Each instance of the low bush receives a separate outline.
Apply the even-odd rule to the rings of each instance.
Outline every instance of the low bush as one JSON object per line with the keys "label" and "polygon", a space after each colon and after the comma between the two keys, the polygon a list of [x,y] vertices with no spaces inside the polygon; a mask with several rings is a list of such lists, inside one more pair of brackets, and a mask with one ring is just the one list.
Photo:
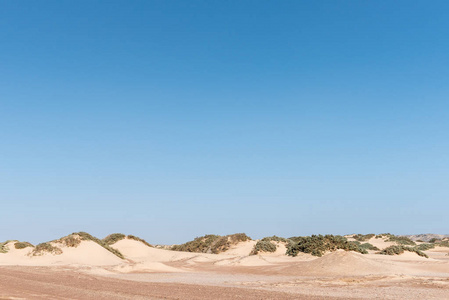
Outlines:
{"label": "low bush", "polygon": [[449,247],[449,240],[444,240],[442,241],[437,243],[437,246],[444,247]]}
{"label": "low bush", "polygon": [[277,248],[275,244],[274,245],[271,241],[267,241],[261,240],[262,241],[258,241],[254,246],[250,254],[251,255],[256,255],[260,252],[275,252]]}
{"label": "low bush", "polygon": [[198,237],[193,240],[183,244],[179,245],[175,245],[171,247],[171,250],[178,251],[192,252],[203,253],[212,253],[217,254],[226,251],[233,245],[245,241],[252,239],[243,233],[238,233],[231,235],[224,236],[214,235],[206,235],[202,237]]}
{"label": "low bush", "polygon": [[75,234],[72,234],[61,238],[57,240],[51,241],[53,242],[62,244],[63,246],[70,247],[76,247],[80,245],[81,241],[81,237]]}
{"label": "low bush", "polygon": [[413,252],[419,255],[420,256],[428,258],[428,255],[423,252],[415,247],[412,247],[400,245],[393,245],[386,248],[379,252],[378,253],[378,254],[387,255],[399,255],[405,252],[406,251]]}
{"label": "low bush", "polygon": [[289,243],[290,241],[290,240],[286,238],[280,237],[273,235],[275,236],[268,237],[264,237],[264,238],[260,240],[262,241],[266,241],[270,242],[271,241],[280,242]]}
{"label": "low bush", "polygon": [[358,245],[361,249],[370,250],[378,251],[381,250],[377,247],[369,243],[361,243],[358,241],[353,242]]}
{"label": "low bush", "polygon": [[355,240],[361,242],[366,241],[374,237],[376,235],[374,234],[355,234],[353,237]]}
{"label": "low bush", "polygon": [[367,250],[360,247],[357,243],[348,241],[345,237],[340,236],[328,235],[314,235],[307,237],[296,237],[290,238],[294,241],[288,246],[286,254],[292,256],[297,256],[298,252],[309,253],[315,256],[321,256],[327,251],[334,251],[338,249],[349,251],[355,251],[364,254],[368,254]]}
{"label": "low bush", "polygon": [[12,241],[10,240],[6,240],[8,241],[2,242],[0,244],[0,253],[6,253],[10,250],[9,249],[7,245],[7,244]]}
{"label": "low bush", "polygon": [[409,238],[405,236],[401,236],[389,235],[387,240],[385,241],[390,242],[396,242],[397,244],[404,245],[408,245],[413,246],[417,244],[412,240]]}
{"label": "low bush", "polygon": [[424,251],[432,249],[436,247],[436,245],[431,243],[423,243],[425,244],[421,244],[414,247],[416,249],[422,251]]}
{"label": "low bush", "polygon": [[14,245],[15,248],[18,249],[23,249],[29,247],[34,247],[31,243],[27,242],[16,242]]}
{"label": "low bush", "polygon": [[126,236],[124,234],[120,233],[113,233],[104,238],[102,241],[108,245],[111,245],[125,238]]}
{"label": "low bush", "polygon": [[54,246],[49,243],[40,243],[34,248],[31,254],[34,256],[38,256],[42,255],[46,253],[50,253],[53,254],[58,255],[62,254],[62,250],[58,247]]}

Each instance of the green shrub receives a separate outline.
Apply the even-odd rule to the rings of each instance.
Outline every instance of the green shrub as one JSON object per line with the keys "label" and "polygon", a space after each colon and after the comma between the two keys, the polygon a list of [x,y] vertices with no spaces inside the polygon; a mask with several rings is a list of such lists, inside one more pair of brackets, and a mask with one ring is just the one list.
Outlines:
{"label": "green shrub", "polygon": [[107,244],[101,240],[85,232],[77,232],[79,233],[74,233],[71,235],[77,235],[79,236],[81,240],[88,240],[92,241],[96,243],[107,250],[112,253],[118,257],[122,259],[124,259],[124,257],[122,253],[116,249],[115,249],[111,247]]}
{"label": "green shrub", "polygon": [[261,240],[262,241],[258,241],[254,246],[250,254],[251,255],[256,255],[260,252],[275,252],[277,248],[275,244],[274,245],[271,241],[267,241]]}
{"label": "green shrub", "polygon": [[423,243],[425,244],[416,245],[414,248],[421,251],[425,251],[435,248],[436,245],[431,243]]}
{"label": "green shrub", "polygon": [[147,242],[143,239],[140,238],[136,236],[130,235],[128,235],[127,238],[130,239],[135,240],[141,242],[149,247],[153,247],[152,245]]}
{"label": "green shrub", "polygon": [[291,238],[294,242],[288,246],[286,254],[292,256],[297,256],[298,252],[309,253],[315,256],[321,256],[327,251],[334,251],[338,249],[349,251],[355,251],[364,254],[368,254],[367,250],[363,249],[358,245],[354,242],[349,242],[346,238],[341,236],[327,235],[313,235],[309,237],[295,237]]}
{"label": "green shrub", "polygon": [[436,238],[433,238],[429,240],[429,243],[435,243],[440,240]]}
{"label": "green shrub", "polygon": [[392,236],[392,234],[388,233],[381,233],[383,234],[379,234],[374,237],[377,239],[387,237]]}
{"label": "green shrub", "polygon": [[409,245],[413,246],[417,244],[412,240],[409,238],[404,236],[400,236],[390,235],[386,241],[389,242],[395,242],[401,245]]}
{"label": "green shrub", "polygon": [[265,237],[260,241],[266,241],[270,242],[271,241],[280,242],[289,243],[290,241],[290,240],[286,238],[280,237],[274,235],[274,236],[269,237]]}
{"label": "green shrub", "polygon": [[110,245],[114,244],[119,241],[125,238],[126,236],[124,234],[118,233],[113,233],[104,238],[102,241],[108,245]]}
{"label": "green shrub", "polygon": [[438,246],[443,247],[449,247],[449,240],[444,240],[438,243],[437,244]]}
{"label": "green shrub", "polygon": [[357,234],[352,237],[357,241],[361,242],[366,241],[374,237],[376,235],[374,234],[367,234],[365,235],[361,234]]}
{"label": "green shrub", "polygon": [[16,249],[23,249],[29,247],[34,247],[31,243],[27,242],[16,242],[14,245]]}
{"label": "green shrub", "polygon": [[231,235],[224,236],[214,235],[206,235],[202,237],[198,237],[191,241],[184,244],[171,246],[171,250],[178,251],[192,252],[203,253],[212,253],[217,254],[226,251],[233,245],[245,241],[252,239],[243,233],[238,233]]}
{"label": "green shrub", "polygon": [[419,255],[420,256],[428,258],[428,255],[423,252],[415,247],[411,247],[400,245],[394,245],[386,248],[379,252],[379,254],[386,255],[399,255],[405,252],[406,251],[413,252]]}
{"label": "green shrub", "polygon": [[12,240],[8,240],[4,242],[1,242],[0,245],[0,253],[6,253],[10,250],[9,249],[7,245],[9,242],[12,242]]}
{"label": "green shrub", "polygon": [[81,237],[75,234],[72,234],[61,238],[57,240],[53,240],[52,242],[57,243],[59,243],[67,247],[77,247],[81,242]]}
{"label": "green shrub", "polygon": [[210,249],[211,245],[217,241],[220,237],[221,236],[215,235],[204,235],[206,236],[196,238],[192,241],[190,241],[180,245],[176,245],[172,246],[171,250],[178,251],[191,252],[206,253]]}
{"label": "green shrub", "polygon": [[362,249],[368,250],[372,250],[376,251],[380,250],[379,248],[369,243],[361,243],[358,241],[353,242],[357,245]]}
{"label": "green shrub", "polygon": [[40,243],[33,249],[32,254],[34,256],[39,256],[44,254],[45,253],[49,253],[53,254],[58,255],[62,254],[62,250],[59,248],[50,244],[51,243]]}

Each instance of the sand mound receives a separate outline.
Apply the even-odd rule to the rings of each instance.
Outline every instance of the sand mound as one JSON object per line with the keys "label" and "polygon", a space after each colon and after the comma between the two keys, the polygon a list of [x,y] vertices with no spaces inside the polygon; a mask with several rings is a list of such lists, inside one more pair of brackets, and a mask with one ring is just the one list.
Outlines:
{"label": "sand mound", "polygon": [[223,254],[227,255],[244,256],[248,256],[256,243],[256,241],[252,240],[247,240],[249,241],[240,242],[236,244],[231,246],[229,250],[226,251],[219,254],[219,255],[223,255]]}
{"label": "sand mound", "polygon": [[302,272],[310,274],[331,275],[358,275],[381,274],[386,274],[397,273],[393,265],[373,260],[365,256],[365,255],[349,251],[344,251],[340,250],[329,253],[324,256],[302,264],[301,269]]}
{"label": "sand mound", "polygon": [[125,238],[109,246],[113,247],[112,248],[116,249],[122,253],[126,258],[136,258],[143,257],[151,255],[151,250],[152,248],[139,241]]}
{"label": "sand mound", "polygon": [[32,254],[33,248],[29,247],[22,249],[15,249],[14,244],[8,245],[9,249],[8,253],[0,255],[0,265],[24,265],[37,266],[60,265],[88,265],[92,266],[109,265],[114,265],[123,263],[123,260],[119,258],[93,241],[83,241],[76,247],[71,247],[63,246],[58,243],[52,243],[53,245],[58,247],[62,250],[62,254],[57,254],[43,252],[41,255],[35,256]]}

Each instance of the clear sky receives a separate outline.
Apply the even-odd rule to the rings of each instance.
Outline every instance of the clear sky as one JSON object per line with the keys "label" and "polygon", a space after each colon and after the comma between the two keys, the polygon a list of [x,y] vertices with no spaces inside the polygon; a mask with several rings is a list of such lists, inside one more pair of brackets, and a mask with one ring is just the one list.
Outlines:
{"label": "clear sky", "polygon": [[448,233],[449,189],[449,1],[60,1],[0,1],[0,241],[11,238],[39,242],[61,237],[75,231],[85,231],[100,237],[115,231],[138,235],[152,243],[180,243],[207,233],[222,234],[244,232],[254,238],[272,235],[288,236],[321,233]]}

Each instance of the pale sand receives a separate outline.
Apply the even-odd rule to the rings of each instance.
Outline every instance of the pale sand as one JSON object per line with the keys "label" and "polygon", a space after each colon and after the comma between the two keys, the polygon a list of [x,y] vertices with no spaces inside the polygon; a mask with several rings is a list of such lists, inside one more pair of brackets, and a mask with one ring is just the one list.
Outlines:
{"label": "pale sand", "polygon": [[[125,256],[124,261],[92,241],[82,241],[77,248],[60,247],[64,252],[60,255],[30,256],[31,248],[15,249],[13,243],[8,244],[10,251],[0,256],[0,299],[7,297],[23,297],[27,299],[50,299],[54,298],[91,299],[234,299],[241,295],[240,299],[320,299],[334,297],[345,299],[449,299],[449,248],[437,248],[425,252],[431,257],[427,259],[410,252],[397,256],[389,256],[341,251],[330,252],[319,258],[303,253],[295,257],[285,256],[285,244],[277,243],[277,252],[248,256],[256,241],[240,242],[225,253],[214,254],[179,252],[153,248],[135,240],[124,239],[112,245]],[[381,239],[367,241],[382,249],[390,245]]]}

